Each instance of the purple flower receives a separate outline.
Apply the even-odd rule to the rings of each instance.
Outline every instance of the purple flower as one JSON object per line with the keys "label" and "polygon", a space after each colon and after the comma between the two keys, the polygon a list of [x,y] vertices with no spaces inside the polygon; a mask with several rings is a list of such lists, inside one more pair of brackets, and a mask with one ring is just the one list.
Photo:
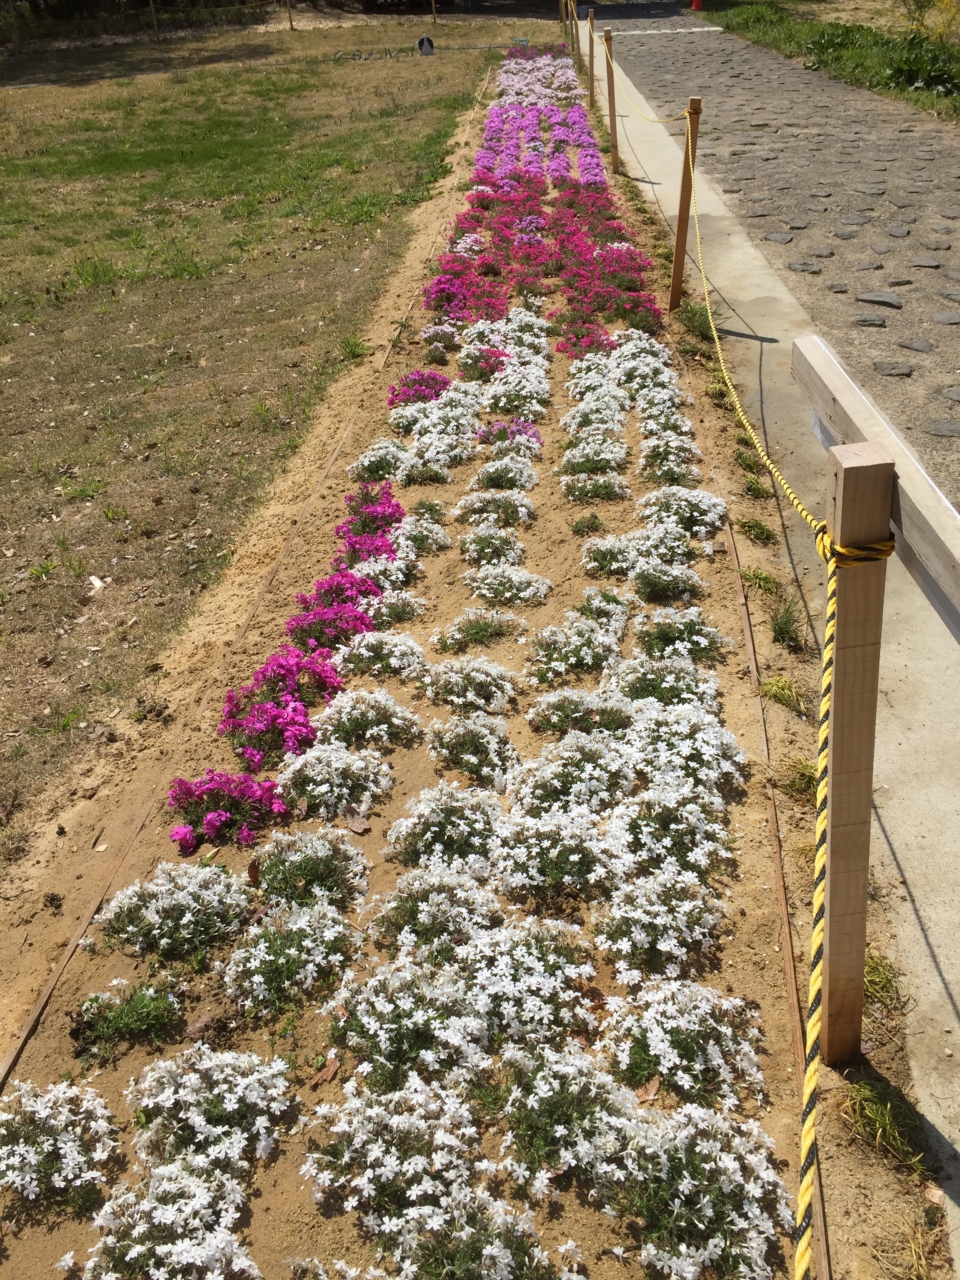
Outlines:
{"label": "purple flower", "polygon": [[365,597],[379,597],[382,593],[380,588],[372,580],[356,575],[349,571],[339,571],[314,583],[314,588],[312,594],[298,593],[296,597],[298,603],[303,609],[308,610],[344,604],[355,605]]}
{"label": "purple flower", "polygon": [[374,624],[369,616],[350,603],[315,608],[290,618],[286,625],[287,633],[299,643],[313,649],[320,647],[331,649],[348,643],[354,635],[374,630]]}
{"label": "purple flower", "polygon": [[196,834],[193,827],[189,825],[180,825],[172,828],[170,834],[170,839],[178,844],[182,856],[188,856],[196,849],[198,842]]}

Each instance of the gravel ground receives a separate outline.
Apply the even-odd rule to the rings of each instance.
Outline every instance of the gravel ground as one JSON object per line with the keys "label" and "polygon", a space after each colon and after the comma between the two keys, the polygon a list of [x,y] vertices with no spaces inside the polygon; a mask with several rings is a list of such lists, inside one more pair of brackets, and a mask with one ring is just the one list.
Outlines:
{"label": "gravel ground", "polygon": [[[696,30],[699,20],[685,10],[656,3],[645,18],[597,19],[614,30],[616,60],[663,117],[681,111],[689,94],[703,97],[698,167],[710,175],[729,206],[862,385],[890,417],[955,506],[960,505],[960,130],[904,104],[842,83],[722,31]],[[671,132],[683,133],[683,121],[669,125]]]}

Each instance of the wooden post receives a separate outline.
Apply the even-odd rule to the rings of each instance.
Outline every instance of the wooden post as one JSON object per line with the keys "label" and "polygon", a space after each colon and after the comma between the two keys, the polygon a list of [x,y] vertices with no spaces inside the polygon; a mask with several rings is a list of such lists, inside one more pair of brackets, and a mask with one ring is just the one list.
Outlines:
{"label": "wooden post", "polygon": [[688,105],[687,125],[679,205],[668,310],[672,312],[681,302],[692,187],[692,171],[695,166],[697,141],[702,100],[698,97],[689,97]]}
{"label": "wooden post", "polygon": [[571,22],[574,39],[576,65],[581,73],[583,69],[583,60],[582,55],[579,22],[579,18],[577,8],[577,0],[571,0]]}
{"label": "wooden post", "polygon": [[603,37],[605,49],[607,88],[610,142],[611,142],[611,166],[614,174],[619,174],[619,161],[616,118],[612,29],[605,28]]}
{"label": "wooden post", "polygon": [[159,42],[159,33],[157,19],[154,4],[154,0],[149,0],[149,5],[152,22],[155,38]]}
{"label": "wooden post", "polygon": [[595,10],[590,9],[588,15],[589,51],[588,55],[589,65],[589,108],[593,109],[595,105]]}
{"label": "wooden post", "polygon": [[289,27],[291,31],[295,30],[292,15],[291,0],[286,0],[286,4],[288,16]]}
{"label": "wooden post", "polygon": [[433,23],[436,24],[437,20],[436,0],[431,0],[432,13]]}
{"label": "wooden post", "polygon": [[565,0],[558,0],[559,10],[559,19],[565,30],[566,23]]}
{"label": "wooden post", "polygon": [[[821,1051],[823,1060],[831,1065],[858,1059],[861,1049],[874,749],[886,561],[879,560],[837,570],[836,634],[829,733],[829,785]],[[866,442],[830,448],[834,471],[834,499],[827,527],[839,546],[858,546],[889,538],[895,463],[881,444]]]}

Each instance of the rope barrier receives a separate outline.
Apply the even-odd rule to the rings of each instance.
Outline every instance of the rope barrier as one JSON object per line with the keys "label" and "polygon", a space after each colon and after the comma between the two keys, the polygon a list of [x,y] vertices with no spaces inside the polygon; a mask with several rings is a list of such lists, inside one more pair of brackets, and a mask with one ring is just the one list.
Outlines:
{"label": "rope barrier", "polygon": [[816,831],[810,973],[806,1027],[801,1142],[801,1164],[796,1216],[795,1280],[810,1280],[812,1253],[813,1189],[818,1156],[816,1126],[819,1068],[824,943],[829,789],[829,736],[836,634],[838,568],[850,568],[888,558],[896,548],[893,538],[859,547],[840,547],[827,531],[827,525],[808,510],[766,452],[740,401],[725,364],[710,300],[710,291],[704,266],[693,160],[689,147],[686,152],[691,182],[691,201],[699,269],[710,328],[724,384],[734,406],[736,419],[748,434],[760,458],[800,516],[815,533],[817,552],[827,565],[827,596],[818,734]]}

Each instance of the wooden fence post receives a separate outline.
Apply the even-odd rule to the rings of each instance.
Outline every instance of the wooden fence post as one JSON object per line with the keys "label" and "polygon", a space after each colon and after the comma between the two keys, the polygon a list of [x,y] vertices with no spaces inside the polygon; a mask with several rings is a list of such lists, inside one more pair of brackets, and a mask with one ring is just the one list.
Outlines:
{"label": "wooden fence post", "polygon": [[692,189],[692,170],[695,166],[696,152],[701,106],[701,98],[691,96],[688,100],[686,136],[674,252],[668,311],[673,312],[681,302]]}
{"label": "wooden fence post", "polygon": [[583,67],[583,60],[582,55],[578,12],[577,7],[577,0],[571,0],[571,22],[574,39],[576,64],[579,71],[582,73]]}
{"label": "wooden fence post", "polygon": [[432,14],[433,24],[436,24],[437,20],[436,0],[431,0]]}
{"label": "wooden fence post", "polygon": [[593,109],[595,105],[595,10],[590,9],[588,15],[589,51],[588,57],[589,61],[589,108]]}
{"label": "wooden fence post", "polygon": [[154,0],[149,0],[149,5],[155,39],[159,42],[159,32],[157,19],[154,4]]}
{"label": "wooden fence post", "polygon": [[604,33],[607,85],[609,128],[611,148],[611,166],[614,174],[619,174],[619,161],[615,99],[614,69],[613,56],[613,37],[611,28],[605,28]]}
{"label": "wooden fence post", "polygon": [[[829,732],[829,792],[821,1044],[822,1060],[832,1065],[856,1059],[861,1051],[874,748],[886,562],[882,560],[837,569],[836,633]],[[883,446],[873,441],[830,448],[834,472],[834,497],[827,528],[839,546],[858,546],[889,539],[895,464]]]}
{"label": "wooden fence post", "polygon": [[291,31],[295,30],[293,21],[291,4],[291,0],[286,0],[286,4],[288,16],[289,26]]}

